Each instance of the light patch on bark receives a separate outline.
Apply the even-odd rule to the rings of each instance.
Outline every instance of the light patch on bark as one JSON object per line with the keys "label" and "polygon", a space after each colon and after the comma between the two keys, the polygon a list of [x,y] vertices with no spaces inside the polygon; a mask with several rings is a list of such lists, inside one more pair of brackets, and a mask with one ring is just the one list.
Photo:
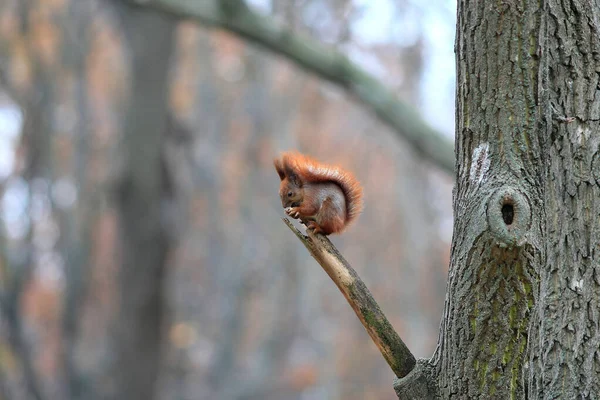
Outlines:
{"label": "light patch on bark", "polygon": [[572,290],[577,293],[581,293],[583,286],[583,279],[578,279],[574,278],[571,280],[571,284],[570,286],[571,290]]}
{"label": "light patch on bark", "polygon": [[470,172],[470,180],[475,183],[480,184],[486,179],[487,172],[490,166],[489,149],[489,144],[486,142],[477,147],[473,152],[471,165]]}
{"label": "light patch on bark", "polygon": [[576,139],[578,144],[581,145],[585,143],[589,139],[591,131],[587,126],[581,125],[577,127],[576,132]]}

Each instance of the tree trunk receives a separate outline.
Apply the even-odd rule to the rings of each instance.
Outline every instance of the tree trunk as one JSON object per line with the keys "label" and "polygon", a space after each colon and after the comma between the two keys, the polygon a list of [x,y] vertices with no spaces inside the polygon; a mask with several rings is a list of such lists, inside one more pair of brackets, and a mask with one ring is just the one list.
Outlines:
{"label": "tree trunk", "polygon": [[[429,379],[429,397],[447,399],[591,399],[600,397],[600,255],[599,251],[600,183],[600,92],[599,88],[600,44],[598,28],[600,9],[597,1],[548,0],[541,2],[491,2],[459,0],[456,44],[457,66],[456,186],[454,196],[454,235],[445,309],[438,346],[432,360],[420,363],[421,374]],[[396,388],[400,398],[404,398],[401,381]]]}
{"label": "tree trunk", "polygon": [[168,229],[166,213],[171,196],[163,160],[163,145],[167,126],[168,76],[170,55],[174,46],[172,38],[175,22],[168,17],[154,11],[116,3],[122,21],[131,57],[130,82],[130,96],[125,119],[125,126],[122,147],[123,164],[118,189],[117,204],[119,212],[119,228],[122,263],[119,276],[120,306],[116,324],[115,340],[117,366],[114,371],[116,386],[116,399],[155,399],[162,342],[162,331],[164,315],[163,299],[167,258],[170,250],[174,245]]}
{"label": "tree trunk", "polygon": [[539,267],[541,297],[536,304],[530,327],[529,348],[529,367],[527,387],[530,398],[598,399],[600,395],[600,111],[600,3],[596,0],[571,1],[563,0],[547,0],[544,9],[544,36],[540,85],[543,90],[542,122],[537,133],[543,145],[541,159],[543,167],[542,193],[545,219],[538,221],[543,228],[544,257]]}
{"label": "tree trunk", "polygon": [[543,238],[545,215],[543,204],[543,172],[542,149],[544,136],[539,128],[540,113],[537,81],[541,63],[536,55],[538,38],[542,32],[540,21],[541,11],[536,4],[513,5],[508,3],[472,2],[463,0],[459,2],[457,40],[457,125],[456,130],[457,180],[454,197],[455,224],[447,298],[438,350],[433,359],[442,398],[524,398],[523,366],[527,356],[528,331],[532,310],[538,300],[539,272],[544,256]]}

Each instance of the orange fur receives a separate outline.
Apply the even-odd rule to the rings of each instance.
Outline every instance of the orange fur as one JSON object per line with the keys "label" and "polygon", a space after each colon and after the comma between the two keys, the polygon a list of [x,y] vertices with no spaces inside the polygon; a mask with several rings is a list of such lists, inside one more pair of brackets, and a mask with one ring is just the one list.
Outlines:
{"label": "orange fur", "polygon": [[333,233],[340,233],[352,223],[363,210],[363,189],[353,174],[336,165],[323,164],[306,155],[296,152],[284,152],[280,158],[274,160],[274,165],[281,179],[280,192],[282,203],[288,215],[305,221],[309,229],[313,229],[316,233],[320,232],[326,235]]}

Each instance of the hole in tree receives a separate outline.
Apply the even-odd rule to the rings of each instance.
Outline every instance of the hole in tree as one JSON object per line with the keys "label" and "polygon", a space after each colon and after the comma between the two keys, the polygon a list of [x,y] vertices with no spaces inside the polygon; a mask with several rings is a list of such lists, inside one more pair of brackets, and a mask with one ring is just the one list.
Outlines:
{"label": "hole in tree", "polygon": [[514,208],[512,204],[504,204],[502,207],[501,211],[503,219],[506,225],[511,225],[513,221],[514,215]]}

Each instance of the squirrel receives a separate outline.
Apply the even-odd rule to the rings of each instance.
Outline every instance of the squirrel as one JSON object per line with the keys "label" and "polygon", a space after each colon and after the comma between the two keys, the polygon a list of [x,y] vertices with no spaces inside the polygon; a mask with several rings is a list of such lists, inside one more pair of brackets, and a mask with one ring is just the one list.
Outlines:
{"label": "squirrel", "polygon": [[279,194],[283,206],[287,215],[293,218],[301,220],[314,234],[321,233],[325,235],[339,233],[343,231],[356,219],[363,209],[363,189],[355,177],[349,172],[336,165],[323,164],[303,154],[296,152],[284,152],[280,157],[274,160],[274,165],[281,180]]}

